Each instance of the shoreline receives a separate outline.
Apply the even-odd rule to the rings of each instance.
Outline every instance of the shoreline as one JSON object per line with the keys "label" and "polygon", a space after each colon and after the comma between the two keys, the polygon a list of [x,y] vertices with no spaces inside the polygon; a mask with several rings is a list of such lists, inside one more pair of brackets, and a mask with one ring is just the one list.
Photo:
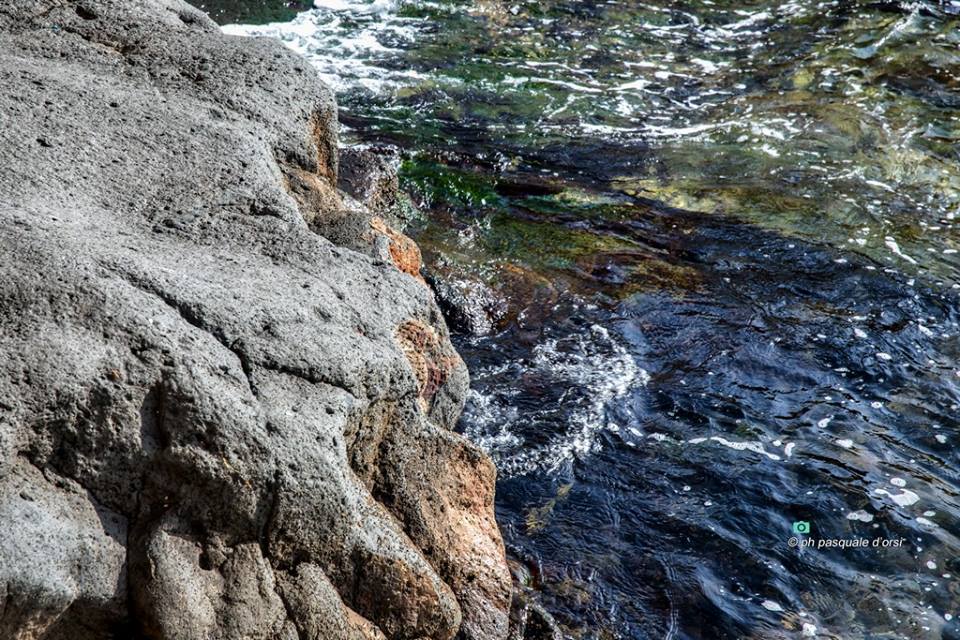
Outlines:
{"label": "shoreline", "polygon": [[[134,8],[93,1],[76,10],[49,0],[41,12],[25,6],[0,10],[0,70],[12,91],[3,98],[14,125],[0,134],[4,155],[0,242],[17,263],[2,262],[5,342],[0,389],[17,403],[0,407],[6,447],[0,463],[0,511],[11,525],[0,536],[0,583],[8,597],[0,629],[46,636],[101,637],[122,626],[135,635],[169,638],[453,638],[501,640],[507,636],[512,586],[493,510],[494,468],[486,454],[452,430],[463,406],[469,378],[430,289],[420,276],[420,251],[395,226],[396,174],[374,153],[338,149],[335,99],[304,60],[275,41],[224,36],[204,13],[174,0]],[[56,109],[56,116],[17,107],[21,98]]]}

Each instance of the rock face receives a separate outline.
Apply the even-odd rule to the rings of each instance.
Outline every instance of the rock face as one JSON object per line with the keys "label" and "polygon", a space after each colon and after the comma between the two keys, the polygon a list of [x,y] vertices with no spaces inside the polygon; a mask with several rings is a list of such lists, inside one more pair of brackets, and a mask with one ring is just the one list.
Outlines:
{"label": "rock face", "polygon": [[336,102],[305,62],[276,42],[224,37],[204,14],[176,0],[20,0],[0,6],[0,478],[0,638],[318,639],[505,638],[511,585],[493,512],[494,468],[480,450],[449,430],[460,413],[468,379],[430,291],[416,272],[419,256],[368,204],[337,190]]}

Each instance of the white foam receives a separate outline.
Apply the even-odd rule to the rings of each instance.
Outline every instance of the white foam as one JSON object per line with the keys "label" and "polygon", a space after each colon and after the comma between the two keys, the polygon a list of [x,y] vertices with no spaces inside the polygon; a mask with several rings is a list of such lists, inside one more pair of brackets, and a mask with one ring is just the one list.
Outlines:
{"label": "white foam", "polygon": [[[636,364],[634,356],[602,326],[594,325],[584,334],[570,337],[562,341],[549,339],[534,347],[531,358],[525,363],[516,363],[522,376],[542,379],[551,386],[578,390],[577,400],[571,402],[565,419],[569,429],[558,433],[546,444],[530,445],[514,434],[520,427],[552,418],[555,406],[545,407],[542,412],[528,412],[521,416],[506,400],[515,390],[495,388],[487,395],[472,391],[465,412],[466,434],[492,455],[497,461],[499,470],[507,475],[518,474],[538,469],[553,469],[570,460],[585,457],[598,450],[598,436],[602,431],[619,432],[622,428],[608,417],[609,408],[628,397],[649,381],[649,374]],[[652,434],[653,441],[667,439],[664,434]],[[482,370],[474,375],[477,381],[484,377]],[[625,427],[624,432],[636,434],[636,429]]]}
{"label": "white foam", "polygon": [[699,58],[691,58],[690,61],[695,64],[699,66],[706,73],[711,74],[715,73],[719,70],[720,66],[715,63],[711,61]]}
{"label": "white foam", "polygon": [[781,612],[784,610],[782,606],[776,602],[771,600],[764,600],[761,604],[764,608],[770,611],[775,612]]}
{"label": "white foam", "polygon": [[873,492],[878,495],[886,495],[896,504],[902,507],[910,506],[919,501],[919,496],[914,492],[904,488],[901,494],[893,494],[882,488],[877,488]]}
{"label": "white foam", "polygon": [[714,436],[709,439],[731,449],[741,451],[748,450],[765,456],[772,460],[777,461],[781,460],[780,456],[766,451],[762,443],[751,441],[730,441],[720,436]]}
{"label": "white foam", "polygon": [[338,91],[361,87],[376,92],[385,92],[392,88],[421,79],[421,75],[410,70],[386,68],[381,62],[396,55],[398,48],[383,43],[413,42],[423,24],[422,20],[397,16],[396,11],[399,3],[395,0],[375,0],[371,2],[356,0],[316,0],[314,9],[299,14],[291,22],[262,25],[226,25],[221,29],[228,35],[276,38],[308,59],[325,82]]}
{"label": "white foam", "polygon": [[847,514],[847,519],[867,523],[872,522],[874,518],[873,515],[863,510],[858,510]]}

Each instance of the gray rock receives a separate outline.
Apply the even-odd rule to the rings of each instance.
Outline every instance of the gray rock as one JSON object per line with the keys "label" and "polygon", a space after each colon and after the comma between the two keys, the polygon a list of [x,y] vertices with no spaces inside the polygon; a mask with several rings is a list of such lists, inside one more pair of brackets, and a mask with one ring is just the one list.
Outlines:
{"label": "gray rock", "polygon": [[510,584],[492,508],[494,468],[480,451],[450,430],[462,407],[468,378],[428,287],[387,260],[367,206],[337,191],[336,104],[304,60],[272,41],[224,37],[204,14],[176,0],[21,1],[0,6],[0,154],[0,462],[0,638],[105,638],[121,629],[153,638],[453,638],[505,638]]}
{"label": "gray rock", "polygon": [[38,634],[47,632],[53,620],[62,618],[65,625],[102,626],[107,628],[124,614],[126,591],[126,574],[125,567],[126,519],[102,506],[76,483],[46,474],[22,459],[14,461],[0,482],[0,589],[0,638],[15,638],[22,629],[31,629]]}

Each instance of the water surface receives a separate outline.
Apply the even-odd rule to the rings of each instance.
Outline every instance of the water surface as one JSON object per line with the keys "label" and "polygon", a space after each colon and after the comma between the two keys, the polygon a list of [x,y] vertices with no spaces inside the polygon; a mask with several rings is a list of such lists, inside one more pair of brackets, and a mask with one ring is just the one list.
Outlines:
{"label": "water surface", "polygon": [[[410,231],[422,246],[429,270],[470,301],[456,340],[473,373],[473,388],[460,428],[489,451],[500,468],[496,509],[511,559],[569,635],[580,638],[734,639],[747,638],[939,639],[960,637],[960,454],[960,344],[958,340],[960,169],[960,2],[624,2],[323,1],[290,22],[227,30],[275,36],[308,57],[338,93],[349,142],[396,146],[402,151],[402,178],[424,213]],[[812,538],[903,540],[899,548],[798,549],[788,546],[794,521],[810,521]]]}

